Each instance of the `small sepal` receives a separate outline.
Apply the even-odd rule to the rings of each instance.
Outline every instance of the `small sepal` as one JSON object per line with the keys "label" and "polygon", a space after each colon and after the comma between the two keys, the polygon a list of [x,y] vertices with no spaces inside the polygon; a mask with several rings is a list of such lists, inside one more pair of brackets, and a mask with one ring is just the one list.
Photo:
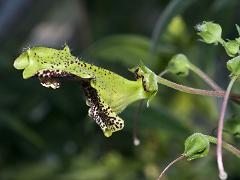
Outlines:
{"label": "small sepal", "polygon": [[158,91],[158,85],[157,81],[156,74],[153,72],[148,68],[141,62],[140,65],[137,66],[130,69],[129,70],[129,71],[134,73],[137,80],[141,80],[142,81],[142,85],[148,100],[147,103],[147,107],[148,107],[150,102],[157,93]]}

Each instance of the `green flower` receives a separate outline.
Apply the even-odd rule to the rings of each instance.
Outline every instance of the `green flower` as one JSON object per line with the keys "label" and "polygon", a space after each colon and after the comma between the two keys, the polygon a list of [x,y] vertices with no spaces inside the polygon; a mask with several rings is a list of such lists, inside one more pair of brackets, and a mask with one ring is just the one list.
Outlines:
{"label": "green flower", "polygon": [[217,43],[221,41],[221,38],[222,30],[220,25],[215,23],[211,22],[204,21],[202,24],[198,24],[196,27],[196,29],[198,32],[197,34],[202,38],[204,42],[209,44],[214,43],[216,44]]}
{"label": "green flower", "polygon": [[59,50],[45,47],[36,47],[29,49],[21,54],[14,62],[14,66],[16,69],[23,70],[23,78],[26,79],[37,75],[40,81],[43,86],[55,89],[60,87],[61,83],[60,78],[64,78],[71,77],[79,80],[83,88],[86,98],[86,103],[89,107],[89,116],[96,121],[96,123],[100,126],[106,137],[111,136],[113,132],[123,129],[124,125],[124,121],[117,115],[120,113],[130,104],[141,99],[151,99],[157,92],[157,83],[155,78],[155,74],[143,65],[135,68],[135,72],[137,79],[136,81],[129,80],[113,72],[84,62],[78,59],[72,55],[67,45],[63,50]]}

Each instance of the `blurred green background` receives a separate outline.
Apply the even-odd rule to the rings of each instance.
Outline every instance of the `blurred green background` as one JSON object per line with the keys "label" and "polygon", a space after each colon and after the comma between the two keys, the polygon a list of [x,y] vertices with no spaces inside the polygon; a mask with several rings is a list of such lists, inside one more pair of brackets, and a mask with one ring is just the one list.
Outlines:
{"label": "blurred green background", "polygon": [[[127,70],[142,61],[150,68],[157,73],[163,71],[171,57],[177,53],[185,53],[193,63],[200,67],[215,80],[221,87],[226,88],[229,78],[225,64],[227,57],[222,48],[217,46],[207,45],[198,40],[194,27],[197,23],[208,20],[222,24],[224,38],[232,38],[238,35],[234,24],[240,24],[240,2],[236,0],[203,0],[199,1],[193,0],[124,0],[118,1],[106,0],[3,0],[0,3],[0,143],[0,180],[7,180],[148,180],[155,179],[167,164],[182,153],[184,140],[194,132],[199,132],[214,135],[221,101],[215,98],[190,95],[175,91],[160,85],[158,94],[148,109],[144,104],[142,109],[138,111],[138,102],[130,106],[120,115],[125,121],[125,129],[115,134],[109,138],[105,138],[99,127],[87,115],[88,108],[85,104],[85,100],[80,85],[76,82],[66,81],[60,89],[55,90],[43,88],[36,78],[23,80],[21,72],[13,69],[13,61],[25,48],[36,46],[44,46],[56,48],[62,48],[66,42],[70,47],[74,55],[82,57],[88,62],[107,68],[131,79],[135,77]],[[208,180],[217,179],[218,174],[215,153],[215,147],[211,145],[211,151],[206,158],[188,162],[184,160],[179,162],[168,171],[163,179],[179,179]],[[240,161],[228,153],[224,152],[224,160],[226,169],[229,174],[229,179],[240,179]],[[209,89],[196,75],[192,74],[186,78],[169,75],[164,77],[176,82],[198,88]],[[137,147],[133,145],[133,120],[137,113],[139,121],[137,128],[141,144]],[[239,105],[229,102],[228,119],[233,115],[238,122]],[[240,148],[240,140],[226,133],[224,138]],[[240,85],[236,83],[233,91],[238,92]]]}

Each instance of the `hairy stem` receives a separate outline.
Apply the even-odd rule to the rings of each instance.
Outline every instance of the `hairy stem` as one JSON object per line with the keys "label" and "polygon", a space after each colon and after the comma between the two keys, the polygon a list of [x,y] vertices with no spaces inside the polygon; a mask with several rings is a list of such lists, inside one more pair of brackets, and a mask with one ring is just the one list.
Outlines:
{"label": "hairy stem", "polygon": [[219,87],[212,79],[199,68],[196,66],[192,64],[190,64],[190,69],[195,73],[207,83],[205,84],[207,84],[213,89],[217,91],[223,91],[222,88]]}
{"label": "hairy stem", "polygon": [[[240,150],[230,144],[229,144],[226,142],[222,141],[222,147],[227,151],[231,153],[237,157],[240,158]],[[217,144],[217,138],[216,138],[212,136],[206,135],[207,139],[208,137],[209,142],[214,143],[212,144]]]}
{"label": "hairy stem", "polygon": [[183,155],[182,155],[180,156],[168,164],[165,168],[161,173],[158,178],[158,180],[160,180],[164,174],[172,165],[181,160],[186,157]]}
{"label": "hairy stem", "polygon": [[161,77],[157,76],[156,75],[158,83],[161,84],[165,85],[166,86],[183,92],[191,94],[195,94],[209,96],[223,97],[225,93],[225,91],[211,91],[199,89],[193,88],[186,86],[175,83]]}
{"label": "hairy stem", "polygon": [[222,134],[223,130],[224,118],[226,110],[227,104],[229,98],[230,92],[234,83],[236,79],[237,78],[233,78],[230,82],[227,89],[225,94],[224,97],[221,109],[221,111],[218,123],[217,140],[217,160],[219,172],[219,178],[221,179],[225,179],[227,178],[227,174],[224,169],[222,158]]}

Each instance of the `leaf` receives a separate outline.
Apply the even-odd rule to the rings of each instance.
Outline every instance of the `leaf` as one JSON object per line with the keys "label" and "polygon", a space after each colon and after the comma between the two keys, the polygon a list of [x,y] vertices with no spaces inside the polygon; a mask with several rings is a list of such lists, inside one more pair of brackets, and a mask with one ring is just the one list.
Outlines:
{"label": "leaf", "polygon": [[[84,56],[85,55],[95,58],[107,61],[117,61],[121,62],[127,66],[134,66],[139,63],[140,60],[144,62],[148,67],[153,66],[157,63],[158,59],[158,54],[154,55],[151,55],[149,51],[150,47],[150,40],[147,38],[143,36],[135,35],[131,35],[127,34],[129,35],[114,35],[100,40],[96,42],[89,48],[84,52]],[[166,46],[168,45],[160,46],[160,44],[157,48],[157,52],[162,54],[171,53],[175,50],[172,46]]]}

